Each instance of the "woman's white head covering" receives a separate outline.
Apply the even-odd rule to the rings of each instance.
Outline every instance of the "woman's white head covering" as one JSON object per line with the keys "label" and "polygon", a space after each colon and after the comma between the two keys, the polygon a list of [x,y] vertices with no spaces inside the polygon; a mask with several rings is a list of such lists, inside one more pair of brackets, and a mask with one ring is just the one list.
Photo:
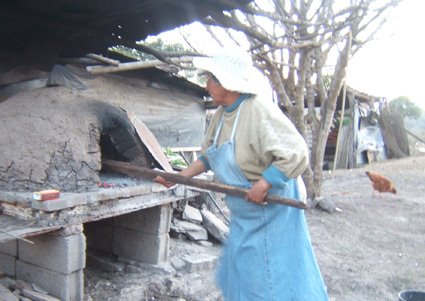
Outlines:
{"label": "woman's white head covering", "polygon": [[257,95],[261,93],[261,85],[265,80],[263,76],[258,69],[254,67],[251,57],[248,53],[242,51],[228,50],[224,50],[219,53],[211,57],[200,57],[194,58],[193,63],[195,67],[212,73],[219,81],[222,86],[227,90],[242,93],[256,94]]}

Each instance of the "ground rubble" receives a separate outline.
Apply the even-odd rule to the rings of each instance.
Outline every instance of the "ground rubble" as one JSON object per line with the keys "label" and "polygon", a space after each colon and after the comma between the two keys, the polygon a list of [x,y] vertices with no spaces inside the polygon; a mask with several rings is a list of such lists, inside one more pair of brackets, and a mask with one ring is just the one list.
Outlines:
{"label": "ground rubble", "polygon": [[21,280],[15,280],[5,275],[0,272],[0,300],[5,301],[60,301],[60,300],[50,295],[45,291],[41,288],[33,284],[28,283]]}

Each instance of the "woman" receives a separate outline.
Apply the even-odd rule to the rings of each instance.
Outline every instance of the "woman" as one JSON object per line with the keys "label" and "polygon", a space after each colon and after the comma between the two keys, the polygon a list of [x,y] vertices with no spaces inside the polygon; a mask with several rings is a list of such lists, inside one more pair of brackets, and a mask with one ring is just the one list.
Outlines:
{"label": "woman", "polygon": [[[311,244],[303,210],[272,203],[267,204],[263,202],[267,193],[274,194],[289,198],[303,200],[302,192],[305,188],[300,176],[308,164],[308,151],[305,141],[290,121],[272,101],[261,96],[259,84],[264,81],[258,70],[254,68],[250,56],[244,53],[225,52],[210,58],[195,58],[194,63],[195,67],[206,71],[207,77],[206,89],[219,108],[213,117],[206,135],[200,158],[179,174],[191,177],[211,169],[217,179],[223,183],[248,189],[245,199],[226,195],[226,204],[231,211],[230,234],[224,246],[218,269],[217,279],[225,301],[252,301],[257,300],[292,301],[319,301],[328,300],[325,286],[319,270]],[[158,177],[156,181],[169,187],[174,184],[167,182],[162,178]]]}

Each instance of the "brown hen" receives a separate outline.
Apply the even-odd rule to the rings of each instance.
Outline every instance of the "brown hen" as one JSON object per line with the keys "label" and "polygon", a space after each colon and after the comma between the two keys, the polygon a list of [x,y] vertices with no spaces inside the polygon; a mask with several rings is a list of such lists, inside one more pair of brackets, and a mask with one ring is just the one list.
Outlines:
{"label": "brown hen", "polygon": [[390,179],[378,173],[374,172],[366,171],[366,174],[372,182],[372,185],[374,190],[372,194],[373,196],[375,193],[375,191],[378,191],[381,197],[381,193],[386,192],[388,192],[396,194],[397,192],[396,187],[395,189],[394,185]]}

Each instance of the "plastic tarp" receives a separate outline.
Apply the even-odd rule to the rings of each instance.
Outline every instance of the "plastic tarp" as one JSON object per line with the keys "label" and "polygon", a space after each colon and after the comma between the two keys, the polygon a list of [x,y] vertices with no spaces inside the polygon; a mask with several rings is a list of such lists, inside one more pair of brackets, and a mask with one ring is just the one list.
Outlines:
{"label": "plastic tarp", "polygon": [[[369,163],[375,161],[381,161],[386,160],[385,145],[380,128],[378,126],[368,125],[361,128],[358,133],[357,140],[357,146],[358,144],[357,150],[358,158],[357,163]],[[364,158],[362,155],[363,152],[366,152],[369,162],[364,162]]]}
{"label": "plastic tarp", "polygon": [[204,136],[206,124],[206,114],[202,99],[190,91],[179,88],[170,84],[165,84],[144,79],[131,77],[126,77],[119,74],[93,75],[88,74],[85,70],[74,67],[64,66],[55,66],[46,82],[51,85],[60,85],[79,90],[82,95],[88,96],[93,99],[109,102],[135,114],[153,133],[162,147],[189,147],[200,146]]}

